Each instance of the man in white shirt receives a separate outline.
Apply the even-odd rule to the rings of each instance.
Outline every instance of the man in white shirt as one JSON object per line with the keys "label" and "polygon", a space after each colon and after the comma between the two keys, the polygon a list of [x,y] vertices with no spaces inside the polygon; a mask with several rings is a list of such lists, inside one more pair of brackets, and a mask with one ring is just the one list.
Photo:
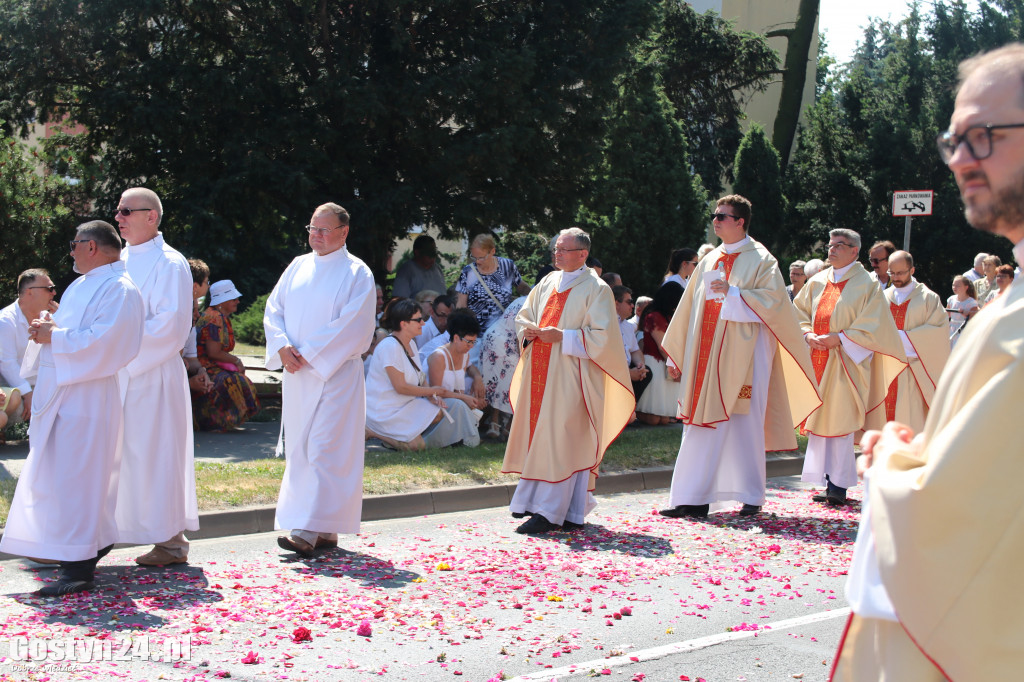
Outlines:
{"label": "man in white shirt", "polygon": [[117,514],[120,542],[142,544],[155,543],[153,550],[135,559],[140,565],[160,566],[187,562],[189,545],[183,531],[199,529],[195,484],[191,404],[185,368],[180,355],[192,325],[192,279],[190,266],[183,256],[164,242],[161,232],[162,205],[156,193],[146,188],[131,188],[122,193],[115,216],[127,248],[121,253],[128,273],[141,292],[146,308],[145,332],[140,352],[122,372],[125,425]]}
{"label": "man in white shirt", "polygon": [[973,268],[963,273],[963,276],[972,282],[976,281],[984,276],[984,260],[989,254],[982,252],[975,256]]}
{"label": "man in white shirt", "polygon": [[276,541],[281,548],[309,558],[318,549],[337,547],[339,533],[358,533],[361,515],[366,403],[362,355],[369,347],[373,336],[376,301],[375,284],[369,267],[348,252],[349,213],[338,204],[328,203],[317,207],[307,228],[312,253],[297,257],[286,269],[268,299],[264,319],[266,338],[266,367],[270,370],[283,369],[282,439],[286,465],[278,499],[275,528],[291,530]]}
{"label": "man in white shirt", "polygon": [[889,266],[889,259],[892,253],[896,250],[895,245],[890,241],[886,240],[876,242],[869,250],[868,255],[869,264],[872,271],[870,274],[871,278],[878,283],[880,290],[885,290],[889,285],[889,277],[887,273]]}
{"label": "man in white shirt", "polygon": [[643,354],[640,349],[636,334],[636,327],[629,319],[633,312],[634,304],[632,290],[622,285],[612,286],[620,334],[623,342],[629,369],[629,373],[635,396],[640,395],[649,381],[644,381],[650,376],[650,370],[646,368]]}
{"label": "man in white shirt", "polygon": [[20,274],[18,280],[18,299],[0,311],[0,386],[18,390],[22,402],[20,410],[10,415],[12,424],[30,418],[33,387],[32,383],[21,378],[21,368],[28,342],[29,321],[40,317],[41,311],[56,312],[58,306],[55,300],[56,288],[45,269],[29,269]]}
{"label": "man in white shirt", "polygon": [[139,351],[144,328],[144,304],[120,259],[121,242],[113,226],[99,220],[80,225],[70,246],[76,272],[83,273],[66,290],[60,310],[50,319],[32,319],[29,335],[36,344],[37,397],[30,435],[30,451],[15,493],[0,549],[5,552],[60,561],[61,569],[58,581],[44,585],[38,592],[45,596],[60,596],[92,589],[97,561],[109,552],[119,537],[115,521],[122,428],[118,374]]}
{"label": "man in white shirt", "polygon": [[421,350],[433,339],[446,331],[448,318],[454,307],[454,301],[452,297],[442,293],[433,299],[429,312],[429,320],[422,327],[421,333],[413,339],[417,348]]}

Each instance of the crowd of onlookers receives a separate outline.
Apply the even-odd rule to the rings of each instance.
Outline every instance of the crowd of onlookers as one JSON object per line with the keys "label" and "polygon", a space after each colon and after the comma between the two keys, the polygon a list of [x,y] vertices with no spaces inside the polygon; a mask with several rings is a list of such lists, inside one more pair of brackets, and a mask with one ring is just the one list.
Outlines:
{"label": "crowd of onlookers", "polygon": [[[508,393],[521,351],[514,321],[530,290],[513,260],[498,256],[494,237],[481,233],[470,243],[469,262],[448,287],[434,240],[423,234],[414,241],[411,257],[397,269],[387,305],[383,288],[377,285],[377,329],[364,361],[367,396],[367,436],[401,449],[457,444],[475,446],[481,439],[506,440],[512,416]],[[182,354],[189,378],[195,427],[204,430],[231,430],[259,412],[261,404],[241,358],[233,353],[236,341],[230,317],[237,311],[242,294],[229,279],[210,283],[210,270],[203,261],[192,258],[194,326]],[[587,262],[610,285],[617,310],[623,347],[637,401],[636,418],[642,424],[659,425],[675,422],[680,374],[660,344],[693,270],[713,246],[705,243],[699,249],[681,248],[672,252],[660,287],[649,296],[639,296],[614,272],[605,272],[594,257]],[[29,269],[18,279],[18,299],[0,311],[0,375],[4,398],[0,427],[29,418],[33,388],[20,378],[21,357],[25,354],[27,320],[44,310],[56,310],[56,288],[45,270]],[[969,271],[955,277],[947,304],[951,344],[955,344],[961,329],[979,310],[1005,292],[1019,272],[995,255],[980,253]],[[879,241],[867,251],[871,275],[883,289],[889,285],[888,258],[896,249],[890,241]],[[788,291],[791,301],[811,277],[830,266],[820,259],[790,262]],[[535,274],[537,282],[555,267],[547,264]]]}

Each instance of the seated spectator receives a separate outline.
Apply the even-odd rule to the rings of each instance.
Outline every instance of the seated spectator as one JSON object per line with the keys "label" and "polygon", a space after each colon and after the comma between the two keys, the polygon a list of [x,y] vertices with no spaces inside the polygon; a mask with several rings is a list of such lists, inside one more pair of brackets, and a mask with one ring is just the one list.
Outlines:
{"label": "seated spectator", "polygon": [[483,380],[479,369],[469,363],[470,350],[478,343],[479,325],[471,314],[452,316],[448,331],[451,340],[437,348],[428,358],[428,382],[430,386],[438,386],[455,394],[456,398],[466,403],[479,419],[486,404]]}
{"label": "seated spectator", "polygon": [[599,277],[601,277],[603,273],[603,264],[595,257],[591,256],[585,261],[586,266],[592,269],[596,272]]}
{"label": "seated spectator", "polygon": [[[9,388],[0,388],[0,432],[5,428],[15,413],[19,412],[21,404],[20,394],[17,390],[13,390]],[[0,434],[0,442],[3,442],[3,436]]]}
{"label": "seated spectator", "polygon": [[449,316],[454,308],[454,298],[445,294],[440,294],[433,299],[428,311],[429,318],[423,327],[421,334],[414,339],[417,347],[422,350],[428,342],[440,334],[446,331]]}
{"label": "seated spectator", "polygon": [[672,422],[677,416],[681,371],[668,364],[668,356],[661,344],[669,323],[683,294],[683,290],[677,282],[667,282],[658,289],[651,304],[647,306],[640,320],[644,335],[642,348],[646,367],[651,370],[651,381],[637,402],[636,411],[639,421],[649,425],[664,425]]}
{"label": "seated spectator", "polygon": [[675,249],[671,254],[668,267],[663,280],[663,284],[670,282],[676,282],[685,290],[686,285],[689,277],[699,262],[698,253],[690,248]]}
{"label": "seated spectator", "polygon": [[633,310],[634,302],[631,289],[623,286],[614,286],[612,290],[615,301],[620,333],[623,343],[635,398],[638,400],[650,382],[651,373],[645,364],[644,356],[639,347],[636,337],[636,328],[628,322]]}
{"label": "seated spectator", "polygon": [[806,262],[802,260],[796,260],[791,263],[789,267],[789,273],[791,284],[786,287],[789,298],[791,302],[803,287],[806,282],[807,278],[805,271]]}
{"label": "seated spectator", "polygon": [[193,404],[196,400],[195,395],[202,395],[213,389],[213,383],[198,358],[197,337],[197,330],[195,326],[199,319],[199,298],[193,298],[192,328],[182,353],[188,379],[190,391],[193,395]]}
{"label": "seated spectator", "polygon": [[494,238],[488,234],[478,234],[471,243],[470,252],[472,262],[464,267],[455,286],[457,308],[469,308],[474,313],[482,329],[486,329],[498,319],[517,294],[524,295],[529,292],[529,286],[524,283],[516,266],[511,259],[495,256],[496,248]]}
{"label": "seated spectator", "polygon": [[423,290],[431,290],[437,292],[444,292],[446,288],[443,271],[437,261],[437,251],[436,244],[433,238],[427,235],[420,235],[413,241],[413,256],[398,268],[392,287],[392,296],[396,298],[410,298],[414,297]]}
{"label": "seated spectator", "polygon": [[[5,387],[9,401],[5,410],[13,424],[28,420],[31,414],[31,408],[34,380],[22,379],[21,370],[29,339],[28,330],[31,321],[39,318],[43,312],[51,313],[56,312],[58,306],[55,300],[56,288],[45,269],[29,269],[20,274],[17,281],[18,298],[0,311],[0,387]],[[20,405],[20,410],[12,408],[16,404]]]}
{"label": "seated spectator", "polygon": [[377,283],[376,287],[376,305],[375,320],[378,325],[383,311],[385,302],[383,289],[381,285]]}
{"label": "seated spectator", "polygon": [[206,296],[210,287],[210,270],[208,265],[200,259],[191,258],[187,260],[190,268],[193,281],[192,296],[193,299],[200,299]]}
{"label": "seated spectator", "polygon": [[987,295],[984,305],[987,305],[1004,294],[1014,282],[1014,270],[1013,266],[1007,264],[998,266],[995,277],[996,286]]}
{"label": "seated spectator", "polygon": [[389,303],[382,320],[391,334],[379,343],[373,354],[366,382],[366,434],[368,438],[378,438],[393,449],[414,450],[429,447],[443,447],[460,443],[471,447],[479,444],[480,439],[476,420],[469,407],[452,391],[439,387],[428,386],[413,340],[424,323],[424,315],[413,299],[399,299]]}
{"label": "seated spectator", "polygon": [[374,335],[369,348],[362,356],[364,371],[364,379],[368,375],[373,353],[379,342],[388,336],[388,331],[380,327],[375,329]]}
{"label": "seated spectator", "polygon": [[200,396],[194,396],[193,413],[200,430],[226,431],[239,426],[259,412],[260,404],[254,384],[245,374],[245,368],[241,359],[231,353],[235,346],[235,339],[229,316],[236,312],[241,294],[230,280],[221,280],[210,286],[210,305],[206,310],[199,325],[197,347],[199,360],[213,384],[213,389]]}
{"label": "seated spectator", "polygon": [[804,268],[806,277],[808,279],[812,278],[824,269],[826,269],[827,265],[823,260],[815,258],[808,261]]}
{"label": "seated spectator", "polygon": [[512,378],[520,357],[521,350],[517,338],[515,320],[526,300],[526,296],[521,296],[510,303],[501,317],[484,333],[480,358],[480,367],[484,382],[486,402],[488,406],[487,429],[484,435],[490,439],[507,441],[513,410],[508,397]]}
{"label": "seated spectator", "polygon": [[997,285],[995,281],[997,270],[1002,264],[1001,259],[995,255],[988,255],[983,262],[983,268],[985,276],[973,282],[975,288],[976,294],[975,298],[979,301],[979,304],[984,305],[989,293],[995,289]]}
{"label": "seated spectator", "polygon": [[962,329],[968,320],[979,311],[973,284],[965,275],[956,275],[952,285],[953,295],[948,298],[946,308],[949,318],[949,325],[951,347],[955,346],[959,338]]}

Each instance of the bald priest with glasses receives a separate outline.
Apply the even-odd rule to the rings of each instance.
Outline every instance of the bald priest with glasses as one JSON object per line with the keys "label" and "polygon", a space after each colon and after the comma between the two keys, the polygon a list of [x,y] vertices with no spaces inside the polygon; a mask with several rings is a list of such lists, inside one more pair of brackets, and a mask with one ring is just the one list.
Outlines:
{"label": "bald priest with glasses", "polygon": [[295,258],[284,272],[267,301],[264,319],[267,370],[284,369],[281,439],[278,448],[284,450],[286,465],[278,500],[275,528],[291,530],[277,540],[281,548],[307,558],[317,550],[337,547],[337,533],[357,533],[360,527],[365,439],[365,390],[362,355],[369,347],[375,328],[376,288],[372,273],[365,263],[349,253],[346,243],[350,228],[348,211],[335,203],[319,205],[306,228],[312,252]]}

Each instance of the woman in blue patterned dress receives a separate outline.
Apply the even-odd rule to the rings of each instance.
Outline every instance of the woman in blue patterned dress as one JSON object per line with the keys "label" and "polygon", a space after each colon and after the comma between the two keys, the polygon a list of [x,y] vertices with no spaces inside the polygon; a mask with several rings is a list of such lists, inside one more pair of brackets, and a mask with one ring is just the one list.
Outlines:
{"label": "woman in blue patterned dress", "polygon": [[457,297],[456,308],[469,308],[476,316],[482,330],[486,330],[501,317],[508,305],[519,295],[526,295],[529,291],[529,286],[524,283],[514,262],[507,258],[497,257],[494,238],[488,234],[479,234],[474,238],[470,248],[471,264],[464,267],[455,286]]}

